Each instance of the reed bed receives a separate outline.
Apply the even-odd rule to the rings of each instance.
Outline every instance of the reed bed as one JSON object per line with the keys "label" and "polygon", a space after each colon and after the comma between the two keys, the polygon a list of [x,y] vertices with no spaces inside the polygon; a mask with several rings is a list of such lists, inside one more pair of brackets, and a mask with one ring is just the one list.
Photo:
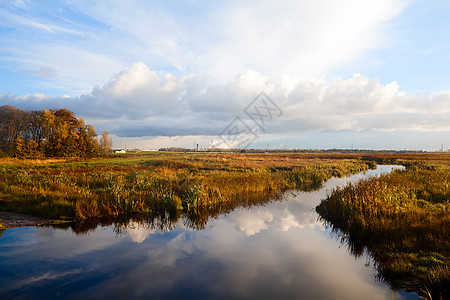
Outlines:
{"label": "reed bed", "polygon": [[323,181],[331,177],[358,172],[366,169],[372,164],[361,160],[341,159],[306,159],[293,155],[236,154],[156,153],[145,155],[128,155],[84,160],[30,161],[12,160],[0,161],[0,209],[26,213],[53,218],[83,220],[92,218],[115,217],[126,215],[149,215],[163,211],[187,213],[194,223],[203,224],[200,217],[206,215],[213,216],[238,206],[247,206],[277,198],[279,193],[288,189],[296,189],[309,190],[319,188]]}
{"label": "reed bed", "polygon": [[348,246],[353,254],[359,256],[367,249],[374,259],[380,278],[388,281],[394,288],[403,288],[412,282],[417,292],[425,286],[438,293],[443,291],[447,294],[450,280],[450,163],[422,162],[405,162],[406,170],[399,170],[335,189],[316,209],[326,224],[334,229]]}

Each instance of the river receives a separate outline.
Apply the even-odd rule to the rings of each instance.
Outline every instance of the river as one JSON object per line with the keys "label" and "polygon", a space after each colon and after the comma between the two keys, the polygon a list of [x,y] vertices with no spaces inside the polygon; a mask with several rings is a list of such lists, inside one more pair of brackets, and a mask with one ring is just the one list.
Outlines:
{"label": "river", "polygon": [[368,255],[356,258],[352,256],[337,235],[319,221],[315,208],[333,187],[344,185],[348,182],[390,171],[399,166],[378,166],[378,169],[342,178],[330,178],[320,190],[309,192],[288,191],[281,201],[274,201],[262,206],[238,209],[209,221],[203,230],[192,229],[183,218],[168,228],[161,230],[142,222],[130,222],[126,226],[102,225],[81,234],[69,228],[61,229],[50,227],[24,227],[7,230],[0,237],[0,299],[141,299],[186,299],[382,299],[420,299],[416,294],[402,291],[393,293],[386,284],[375,279],[376,272]]}

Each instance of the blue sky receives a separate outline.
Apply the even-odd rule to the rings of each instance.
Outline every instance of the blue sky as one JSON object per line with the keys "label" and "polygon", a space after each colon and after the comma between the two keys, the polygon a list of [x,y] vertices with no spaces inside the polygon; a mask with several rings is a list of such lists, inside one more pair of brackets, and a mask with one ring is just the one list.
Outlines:
{"label": "blue sky", "polygon": [[259,133],[252,147],[327,148],[353,148],[437,150],[442,146],[450,149],[450,3],[446,1],[345,0],[253,1],[64,1],[0,0],[0,105],[10,104],[24,109],[69,108],[99,130],[107,130],[113,135],[115,147],[155,148],[169,146],[223,146],[219,135],[235,117],[242,117],[247,123],[243,109],[263,90],[284,112],[279,118],[268,123],[264,131]]}
{"label": "blue sky", "polygon": [[340,76],[347,77],[356,71],[370,77],[378,77],[382,83],[388,83],[394,81],[398,82],[402,90],[409,92],[415,92],[419,93],[428,92],[436,93],[449,90],[450,80],[450,25],[450,20],[447,16],[450,11],[450,1],[412,1],[398,16],[386,24],[391,38],[390,42],[383,49],[375,49],[364,54],[360,59],[340,68],[333,72],[333,76]]}

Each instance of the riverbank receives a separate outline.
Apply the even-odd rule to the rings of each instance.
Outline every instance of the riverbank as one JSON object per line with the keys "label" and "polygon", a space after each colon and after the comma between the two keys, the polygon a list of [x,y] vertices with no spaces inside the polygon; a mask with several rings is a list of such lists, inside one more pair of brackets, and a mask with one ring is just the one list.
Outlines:
{"label": "riverbank", "polygon": [[405,163],[406,169],[363,180],[358,183],[335,189],[316,209],[326,224],[332,227],[354,256],[360,256],[367,250],[374,259],[379,278],[387,281],[394,290],[409,288],[420,294],[422,290],[428,289],[436,296],[443,293],[448,296],[450,281],[450,162],[427,162],[421,161]]}
{"label": "riverbank", "polygon": [[159,152],[154,153],[114,156],[82,160],[45,161],[9,160],[0,161],[0,210],[19,212],[53,219],[74,220],[131,215],[152,215],[167,212],[174,214],[183,212],[194,216],[207,211],[215,215],[238,206],[246,206],[278,198],[281,192],[291,189],[310,190],[319,188],[323,181],[331,177],[360,172],[374,166],[375,162],[358,159],[338,158],[327,155],[276,154],[202,153],[188,153]]}
{"label": "riverbank", "polygon": [[25,214],[19,213],[0,211],[0,231],[12,228],[28,226],[35,226],[53,224],[55,223],[55,220],[38,217]]}

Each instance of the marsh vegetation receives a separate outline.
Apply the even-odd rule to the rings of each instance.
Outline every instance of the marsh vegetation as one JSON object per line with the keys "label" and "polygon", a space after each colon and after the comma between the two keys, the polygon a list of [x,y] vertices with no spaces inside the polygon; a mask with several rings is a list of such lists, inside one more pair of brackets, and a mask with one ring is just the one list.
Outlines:
{"label": "marsh vegetation", "polygon": [[147,215],[182,212],[192,216],[206,212],[210,215],[215,215],[238,206],[251,205],[276,198],[282,192],[289,189],[311,190],[320,187],[323,181],[333,176],[340,176],[368,169],[371,164],[360,160],[340,159],[305,159],[301,156],[295,155],[167,153],[152,153],[154,154],[101,158],[86,160],[57,160],[29,161],[5,159],[0,162],[0,209],[28,213],[45,217],[80,220],[105,217],[117,217],[127,215]]}
{"label": "marsh vegetation", "polygon": [[351,183],[342,188],[336,188],[316,209],[327,226],[331,226],[354,256],[361,256],[365,250],[369,252],[374,261],[380,279],[387,281],[393,289],[411,289],[419,293],[426,288],[436,295],[443,293],[448,295],[450,281],[450,164],[446,162],[421,162],[404,162],[406,169],[363,180],[355,184]]}

